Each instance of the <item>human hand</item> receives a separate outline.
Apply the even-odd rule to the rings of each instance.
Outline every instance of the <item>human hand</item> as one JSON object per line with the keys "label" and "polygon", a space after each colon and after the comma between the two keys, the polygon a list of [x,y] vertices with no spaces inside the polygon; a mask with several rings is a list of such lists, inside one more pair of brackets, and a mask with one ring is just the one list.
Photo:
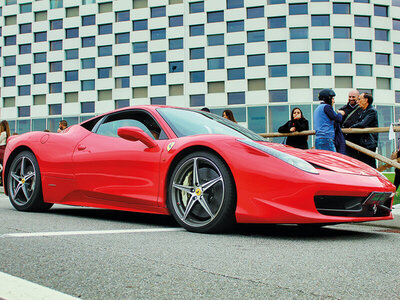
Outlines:
{"label": "human hand", "polygon": [[290,130],[290,132],[295,132],[296,130],[296,128],[295,127],[291,127]]}
{"label": "human hand", "polygon": [[338,110],[337,112],[340,113],[342,116],[346,113],[342,110]]}

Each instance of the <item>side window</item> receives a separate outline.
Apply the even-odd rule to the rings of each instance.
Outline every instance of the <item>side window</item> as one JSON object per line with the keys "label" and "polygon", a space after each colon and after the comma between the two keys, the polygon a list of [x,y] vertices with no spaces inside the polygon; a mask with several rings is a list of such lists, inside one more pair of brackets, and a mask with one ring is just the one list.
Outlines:
{"label": "side window", "polygon": [[154,139],[167,139],[167,137],[155,120],[151,116],[144,112],[139,112],[126,111],[111,115],[101,124],[98,126],[96,133],[102,135],[114,137],[118,137],[118,128],[123,127],[129,126],[133,127],[137,127],[143,130],[147,134]]}

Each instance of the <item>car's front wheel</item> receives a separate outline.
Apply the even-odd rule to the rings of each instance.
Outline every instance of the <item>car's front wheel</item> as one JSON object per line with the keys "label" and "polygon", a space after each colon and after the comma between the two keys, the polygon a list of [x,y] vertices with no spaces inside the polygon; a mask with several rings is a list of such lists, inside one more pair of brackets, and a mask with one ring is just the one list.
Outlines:
{"label": "car's front wheel", "polygon": [[10,166],[7,177],[7,184],[10,201],[17,210],[24,211],[41,211],[48,210],[54,204],[43,202],[40,169],[36,158],[31,151],[23,151],[14,158]]}
{"label": "car's front wheel", "polygon": [[169,184],[167,205],[171,213],[181,226],[190,231],[206,233],[217,232],[223,231],[231,227],[235,223],[236,195],[235,185],[230,172],[228,168],[222,159],[216,155],[208,152],[198,151],[185,156],[176,166],[173,172]]}

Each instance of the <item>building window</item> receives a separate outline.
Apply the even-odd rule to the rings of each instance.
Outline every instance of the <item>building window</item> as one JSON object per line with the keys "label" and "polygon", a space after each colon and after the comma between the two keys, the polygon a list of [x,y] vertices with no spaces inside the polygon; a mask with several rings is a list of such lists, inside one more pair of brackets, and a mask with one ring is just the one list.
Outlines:
{"label": "building window", "polygon": [[197,13],[204,12],[204,1],[197,1],[199,2],[195,2],[189,3],[189,13]]}
{"label": "building window", "polygon": [[183,89],[183,84],[172,84],[174,85],[169,85],[169,96],[179,96],[184,94]]}
{"label": "building window", "polygon": [[19,70],[19,75],[22,75],[31,74],[31,65],[29,64],[23,64],[25,65],[20,65],[18,66]]}
{"label": "building window", "polygon": [[268,17],[268,27],[269,29],[278,28],[285,28],[286,26],[286,17],[282,16],[283,17]]}
{"label": "building window", "polygon": [[266,89],[265,78],[257,78],[253,79],[248,79],[248,91],[264,90]]}
{"label": "building window", "polygon": [[243,20],[240,20],[236,21],[231,21],[227,22],[227,32],[237,32],[244,31],[244,22]]}
{"label": "building window", "polygon": [[169,39],[169,50],[182,49],[183,49],[183,38],[177,38],[173,39]]}
{"label": "building window", "polygon": [[137,20],[133,21],[133,31],[147,30],[148,28],[148,26],[147,19],[142,19],[144,20]]}
{"label": "building window", "polygon": [[183,26],[183,15],[179,15],[177,16],[170,16],[169,19],[169,27],[176,27]]}
{"label": "building window", "polygon": [[21,44],[23,45],[19,45],[19,54],[24,54],[31,53],[31,44]]}
{"label": "building window", "polygon": [[81,41],[82,43],[82,48],[90,47],[94,47],[95,45],[95,37],[93,36],[89,37],[83,37]]}
{"label": "building window", "polygon": [[133,76],[137,76],[146,75],[148,74],[148,65],[146,64],[142,64],[138,65],[134,65],[132,66],[133,70]]}
{"label": "building window", "polygon": [[315,51],[329,51],[330,49],[330,39],[313,39],[312,42],[312,50]]}
{"label": "building window", "polygon": [[75,28],[69,28],[65,30],[65,33],[66,39],[72,38],[76,38],[79,37],[79,28],[77,27]]}
{"label": "building window", "polygon": [[207,15],[207,21],[208,23],[223,22],[224,20],[224,11],[215,11],[211,12],[208,12]]}
{"label": "building window", "polygon": [[204,35],[204,25],[202,24],[198,25],[192,25],[189,27],[190,35],[191,36],[197,36]]}
{"label": "building window", "polygon": [[190,59],[203,59],[205,56],[205,48],[203,47],[199,48],[191,48],[190,51]]}
{"label": "building window", "polygon": [[35,12],[35,22],[46,21],[47,19],[47,11],[39,11]]}
{"label": "building window", "polygon": [[153,105],[166,105],[166,97],[151,97],[150,100],[150,104]]}
{"label": "building window", "polygon": [[376,64],[379,65],[390,65],[390,54],[382,53],[376,53]]}
{"label": "building window", "polygon": [[16,45],[16,35],[11,35],[13,36],[5,36],[4,39],[4,45],[7,46],[12,45]]}
{"label": "building window", "polygon": [[377,77],[376,79],[376,83],[377,89],[381,89],[390,90],[391,88],[391,78],[381,78]]}
{"label": "building window", "polygon": [[130,41],[130,33],[128,32],[126,33],[120,33],[115,35],[115,43],[118,44],[129,43]]}
{"label": "building window", "polygon": [[50,30],[58,30],[63,28],[63,20],[61,19],[56,19],[54,20],[50,20]]}
{"label": "building window", "polygon": [[356,67],[356,75],[359,76],[372,76],[372,65],[362,64],[357,64]]}
{"label": "building window", "polygon": [[98,46],[98,55],[99,57],[106,56],[112,56],[112,45],[107,45],[105,46]]}
{"label": "building window", "polygon": [[297,3],[295,4],[289,4],[289,15],[304,15],[308,14],[308,7],[307,3]]}
{"label": "building window", "polygon": [[20,106],[22,107],[18,107],[18,117],[29,117],[30,115],[30,106]]}
{"label": "building window", "polygon": [[98,25],[98,33],[99,35],[112,34],[112,24],[110,23],[111,24],[106,24]]}
{"label": "building window", "polygon": [[247,17],[248,19],[257,18],[263,18],[264,16],[264,6],[259,6],[257,7],[248,7],[247,10]]}
{"label": "building window", "polygon": [[115,18],[116,22],[118,22],[129,21],[130,19],[130,11],[128,10],[124,11],[120,11],[115,13]]}
{"label": "building window", "polygon": [[228,45],[227,48],[227,52],[228,56],[231,56],[244,55],[244,53],[245,49],[244,44],[236,44],[232,45]]}
{"label": "building window", "polygon": [[34,95],[33,98],[33,104],[36,105],[41,105],[46,104],[46,95],[44,94],[40,95]]}
{"label": "building window", "polygon": [[348,51],[335,51],[334,54],[334,62],[337,63],[352,63],[352,52]]}
{"label": "building window", "polygon": [[275,66],[270,66],[268,67],[269,71],[269,77],[287,77],[287,65],[273,65]]}
{"label": "building window", "polygon": [[61,115],[62,111],[62,105],[60,104],[49,104],[49,115]]}
{"label": "building window", "polygon": [[394,67],[394,72],[395,76],[394,77],[396,78],[400,78],[400,67]]}
{"label": "building window", "polygon": [[143,53],[148,51],[148,46],[147,42],[136,42],[132,44],[133,48],[133,53]]}
{"label": "building window", "polygon": [[158,7],[152,7],[150,11],[151,11],[151,18],[161,17],[166,16],[166,6],[162,6]]}
{"label": "building window", "polygon": [[84,58],[86,59],[81,59],[81,65],[82,69],[88,69],[95,68],[95,59],[93,58]]}
{"label": "building window", "polygon": [[20,14],[31,12],[32,12],[32,3],[27,3],[23,4],[20,4]]}
{"label": "building window", "polygon": [[66,71],[65,74],[65,81],[78,81],[78,71],[76,70],[72,71]]}
{"label": "building window", "polygon": [[236,80],[245,79],[245,68],[232,68],[227,70],[228,80]]}
{"label": "building window", "polygon": [[62,44],[62,40],[59,40],[55,41],[50,41],[50,51],[57,51],[62,50],[63,45]]}
{"label": "building window", "polygon": [[62,93],[62,83],[60,82],[57,82],[53,83],[49,83],[49,93],[53,94],[54,93]]}
{"label": "building window", "polygon": [[351,37],[351,28],[349,27],[334,27],[334,38],[341,39],[350,39]]}
{"label": "building window", "polygon": [[130,105],[129,100],[130,99],[118,99],[120,100],[115,100],[115,109],[123,108],[124,107],[128,107]]}
{"label": "building window", "polygon": [[231,92],[227,94],[228,100],[228,105],[243,104],[245,104],[245,92]]}
{"label": "building window", "polygon": [[68,60],[78,59],[79,57],[79,50],[77,49],[67,49],[69,50],[65,50],[65,59]]}
{"label": "building window", "polygon": [[99,3],[98,6],[98,11],[99,13],[103,13],[112,12],[113,11],[113,7],[112,2],[107,2],[103,3]]}
{"label": "building window", "polygon": [[119,66],[128,65],[130,64],[130,56],[128,55],[119,55],[115,56],[115,66]]}
{"label": "building window", "polygon": [[207,91],[209,94],[214,93],[224,93],[225,91],[225,85],[224,81],[218,81],[216,82],[208,82],[207,87],[208,85]]}
{"label": "building window", "polygon": [[62,61],[59,61],[55,62],[50,62],[49,64],[49,68],[50,72],[57,72],[62,71]]}
{"label": "building window", "polygon": [[37,73],[39,74],[34,74],[34,84],[41,84],[46,83],[46,73]]}
{"label": "building window", "polygon": [[231,9],[244,7],[244,0],[226,0],[227,5],[227,9]]}
{"label": "building window", "polygon": [[205,106],[205,95],[203,94],[199,94],[197,95],[190,95],[190,106],[193,107]]}
{"label": "building window", "polygon": [[77,6],[73,7],[70,7],[66,8],[66,17],[68,18],[72,17],[76,17],[79,16],[79,7]]}
{"label": "building window", "polygon": [[374,5],[374,15],[377,16],[388,17],[388,6],[378,5]]}
{"label": "building window", "polygon": [[293,89],[299,88],[303,89],[305,88],[309,88],[309,77],[307,76],[300,76],[298,77],[291,77],[290,80],[290,87]]}
{"label": "building window", "polygon": [[269,97],[269,102],[288,102],[288,93],[287,89],[283,89],[279,90],[270,90],[268,91]]}
{"label": "building window", "polygon": [[82,19],[82,26],[86,26],[95,25],[96,22],[95,15],[88,15],[86,16],[82,16],[81,21]]}
{"label": "building window", "polygon": [[193,83],[204,82],[205,80],[205,72],[203,71],[194,71],[190,72],[190,82]]}
{"label": "building window", "polygon": [[16,56],[14,55],[10,56],[5,56],[4,59],[4,66],[9,66],[16,65]]}
{"label": "building window", "polygon": [[309,53],[307,52],[291,52],[290,55],[290,63],[293,64],[300,64],[309,63]]}
{"label": "building window", "polygon": [[371,40],[355,40],[355,51],[370,52],[371,52]]}
{"label": "building window", "polygon": [[106,67],[104,68],[98,68],[98,78],[100,79],[107,78],[111,78],[112,76],[112,68],[110,67]]}
{"label": "building window", "polygon": [[10,76],[6,77],[3,77],[3,83],[5,87],[14,86],[16,85],[16,77],[14,76]]}
{"label": "building window", "polygon": [[152,52],[151,55],[151,62],[154,63],[161,62],[165,62],[166,60],[166,51],[159,51],[157,52]]}
{"label": "building window", "polygon": [[312,15],[311,18],[311,22],[312,26],[330,26],[330,16],[328,15]]}
{"label": "building window", "polygon": [[393,44],[393,48],[394,50],[393,49],[394,54],[400,54],[400,43],[398,43],[394,42]]}
{"label": "building window", "polygon": [[95,90],[95,80],[81,80],[81,90],[84,91]]}
{"label": "building window", "polygon": [[115,88],[128,88],[130,85],[130,78],[128,77],[118,77],[120,78],[115,78]]}
{"label": "building window", "polygon": [[259,54],[257,55],[248,55],[247,57],[248,63],[248,67],[257,66],[264,66],[265,64],[265,54]]}
{"label": "building window", "polygon": [[370,27],[370,17],[368,16],[356,16],[358,15],[354,16],[354,26],[359,27]]}
{"label": "building window", "polygon": [[265,41],[265,31],[263,30],[257,30],[255,31],[248,31],[247,34],[247,41],[248,43],[255,42]]}
{"label": "building window", "polygon": [[211,46],[224,45],[224,34],[216,34],[214,35],[208,35],[207,38],[208,46]]}
{"label": "building window", "polygon": [[95,103],[94,101],[90,101],[88,102],[81,102],[81,113],[94,113],[95,111]]}
{"label": "building window", "polygon": [[50,0],[50,9],[62,8],[63,6],[63,0]]}
{"label": "building window", "polygon": [[375,29],[375,40],[388,41],[389,39],[389,30],[383,29]]}
{"label": "building window", "polygon": [[220,69],[224,69],[225,67],[224,58],[222,57],[218,58],[210,58],[207,60],[208,70]]}
{"label": "building window", "polygon": [[286,52],[287,50],[287,44],[285,40],[281,41],[269,41],[268,44],[268,51],[269,53],[273,53]]}
{"label": "building window", "polygon": [[19,27],[19,32],[20,34],[31,33],[32,31],[32,24],[30,23],[26,23],[28,24],[20,24]]}
{"label": "building window", "polygon": [[333,13],[336,14],[350,14],[350,3],[333,3]]}
{"label": "building window", "polygon": [[393,30],[400,30],[400,19],[393,19]]}
{"label": "building window", "polygon": [[330,76],[331,74],[331,64],[314,64],[312,65],[313,75],[316,76]]}
{"label": "building window", "polygon": [[154,75],[151,75],[151,86],[152,86],[166,85],[166,74],[158,74]]}
{"label": "building window", "polygon": [[307,39],[308,37],[308,28],[306,27],[300,27],[298,28],[290,28],[290,39]]}
{"label": "building window", "polygon": [[151,30],[151,40],[158,40],[165,39],[166,37],[166,30],[164,29],[153,29],[155,30]]}

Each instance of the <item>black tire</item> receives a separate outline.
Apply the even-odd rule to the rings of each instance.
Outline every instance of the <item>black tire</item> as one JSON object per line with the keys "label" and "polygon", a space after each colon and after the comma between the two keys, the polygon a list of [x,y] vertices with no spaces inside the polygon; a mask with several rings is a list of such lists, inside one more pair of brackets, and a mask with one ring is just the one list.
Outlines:
{"label": "black tire", "polygon": [[13,160],[8,171],[7,178],[8,194],[12,205],[19,211],[44,211],[50,209],[53,204],[43,202],[41,179],[40,171],[36,157],[29,151],[23,151],[16,156]]}
{"label": "black tire", "polygon": [[222,232],[233,227],[235,223],[236,195],[235,185],[230,172],[223,160],[216,155],[209,152],[202,151],[198,151],[185,156],[175,167],[168,185],[168,190],[167,205],[172,215],[178,223],[188,231],[203,233],[209,233]]}

